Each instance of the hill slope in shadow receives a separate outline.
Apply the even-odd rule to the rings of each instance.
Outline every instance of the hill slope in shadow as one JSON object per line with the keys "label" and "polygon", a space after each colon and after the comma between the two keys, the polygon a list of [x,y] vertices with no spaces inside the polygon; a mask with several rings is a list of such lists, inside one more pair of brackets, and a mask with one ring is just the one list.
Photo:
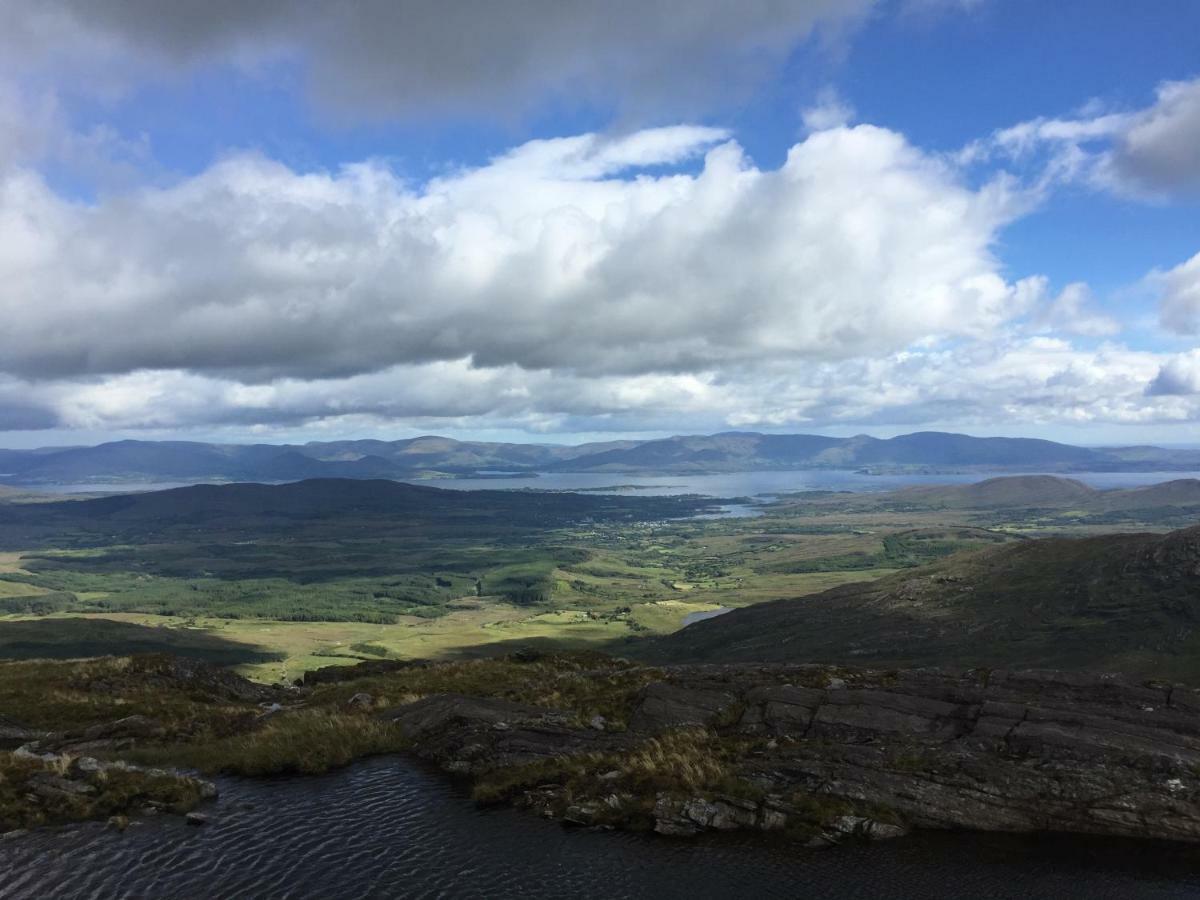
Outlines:
{"label": "hill slope in shadow", "polygon": [[662,662],[812,662],[891,666],[915,665],[1074,668],[1196,680],[1200,675],[1200,534],[1199,526],[1164,534],[1118,534],[1079,539],[1048,539],[1009,544],[950,558],[873,582],[847,585],[807,597],[760,604],[697,623],[642,648],[638,654]]}

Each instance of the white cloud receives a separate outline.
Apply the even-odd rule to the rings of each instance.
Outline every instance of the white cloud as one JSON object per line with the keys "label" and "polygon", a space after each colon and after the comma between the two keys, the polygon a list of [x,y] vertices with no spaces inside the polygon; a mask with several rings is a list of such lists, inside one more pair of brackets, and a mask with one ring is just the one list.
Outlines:
{"label": "white cloud", "polygon": [[1095,337],[1113,336],[1121,331],[1121,325],[1116,319],[1090,309],[1094,302],[1093,294],[1086,283],[1076,282],[1067,285],[1056,297],[1041,307],[1034,315],[1033,324],[1036,330]]}
{"label": "white cloud", "polygon": [[[988,248],[1020,203],[1001,183],[972,191],[947,168],[887,130],[862,126],[821,131],[794,147],[778,170],[756,169],[720,130],[687,127],[647,130],[609,141],[592,135],[526,144],[485,166],[412,187],[383,167],[366,162],[335,173],[298,173],[261,157],[236,156],[174,186],[114,194],[92,206],[65,201],[28,170],[10,170],[0,181],[0,366],[15,377],[56,378],[162,369],[232,373],[242,381],[340,376],[417,363],[471,358],[480,368],[515,366],[595,375],[698,371],[774,358],[798,362],[893,352],[910,344],[957,336],[982,336],[1026,310],[1030,285],[1006,282]],[[700,155],[704,163],[696,173],[639,170]]]}
{"label": "white cloud", "polygon": [[1149,284],[1161,292],[1160,319],[1164,327],[1179,334],[1200,334],[1200,252],[1187,261],[1165,272],[1153,272],[1148,278]]}
{"label": "white cloud", "polygon": [[1160,83],[1153,103],[1143,109],[1128,111],[1105,110],[1092,103],[1076,118],[1038,118],[999,130],[985,140],[972,142],[957,155],[961,163],[978,162],[999,154],[1018,160],[1044,157],[1044,183],[1076,181],[1124,195],[1152,199],[1200,190],[1200,78]]}
{"label": "white cloud", "polygon": [[802,118],[805,128],[811,131],[821,131],[848,125],[853,121],[855,114],[853,107],[832,88],[825,88],[819,93],[813,106],[802,111]]}
{"label": "white cloud", "polygon": [[[28,169],[10,166],[0,183],[0,389],[0,429],[63,427],[91,430],[324,427],[367,422],[542,431],[714,430],[727,427],[820,428],[842,424],[873,425],[1187,422],[1200,415],[1200,399],[1164,386],[1182,362],[1112,344],[1081,350],[1063,335],[1109,336],[1117,325],[1094,310],[1087,286],[1073,283],[1052,297],[1042,276],[1007,282],[989,249],[1001,230],[1029,201],[1001,180],[973,190],[951,168],[883,128],[832,126],[796,144],[778,170],[755,168],[724,130],[686,126],[530,142],[480,168],[461,170],[418,187],[370,161],[330,173],[300,173],[258,156],[235,156],[172,186],[117,192],[93,204],[66,201]],[[1157,278],[1184,297],[1195,260]]]}
{"label": "white cloud", "polygon": [[35,382],[0,379],[0,428],[64,427],[93,430],[259,428],[267,435],[301,426],[329,430],[397,423],[435,431],[458,427],[546,432],[712,431],[730,428],[922,427],[933,421],[986,430],[1038,426],[1170,424],[1200,421],[1200,351],[1174,357],[1107,344],[1084,350],[1061,338],[1011,336],[938,349],[906,350],[871,359],[857,358],[800,365],[778,360],[695,373],[585,376],[564,372],[523,370],[515,366],[481,369],[464,360],[400,365],[369,374],[323,379],[283,378],[251,386],[226,376],[175,371],[139,372],[93,379]]}
{"label": "white cloud", "polygon": [[1195,349],[1176,355],[1163,364],[1148,389],[1148,395],[1156,396],[1200,395],[1200,349]]}
{"label": "white cloud", "polygon": [[1165,192],[1200,189],[1200,78],[1184,82],[1165,82],[1159,86],[1155,104],[1137,116],[1129,128],[1122,133],[1111,159],[1112,169],[1119,178],[1141,189],[1152,192]]}

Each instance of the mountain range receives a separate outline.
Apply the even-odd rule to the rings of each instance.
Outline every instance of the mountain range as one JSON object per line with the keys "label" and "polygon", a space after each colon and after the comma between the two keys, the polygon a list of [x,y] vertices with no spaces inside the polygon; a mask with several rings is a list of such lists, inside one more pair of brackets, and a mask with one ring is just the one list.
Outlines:
{"label": "mountain range", "polygon": [[619,441],[566,445],[471,442],[431,436],[392,441],[354,440],[287,445],[124,440],[95,446],[0,451],[0,483],[25,485],[125,481],[290,481],[311,478],[404,479],[467,476],[503,476],[516,473],[561,472],[684,474],[827,468],[1073,472],[1096,471],[1181,471],[1200,468],[1200,450],[1147,447],[1087,448],[1038,439],[981,437],[939,432],[923,432],[882,439],[863,435],[845,438],[798,434],[789,435],[728,432],[641,441]]}

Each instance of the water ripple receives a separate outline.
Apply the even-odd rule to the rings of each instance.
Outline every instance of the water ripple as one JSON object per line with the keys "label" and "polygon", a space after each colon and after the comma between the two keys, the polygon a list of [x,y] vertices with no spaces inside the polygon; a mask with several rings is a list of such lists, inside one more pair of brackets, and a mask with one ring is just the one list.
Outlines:
{"label": "water ripple", "polygon": [[477,809],[462,789],[405,758],[379,758],[315,779],[223,780],[221,799],[208,810],[212,823],[197,829],[172,816],[137,822],[121,835],[96,823],[0,841],[0,899],[5,900],[136,900],[156,898],[245,898],[249,900],[331,900],[335,898],[550,898],[554,897],[653,898],[795,897],[888,898],[985,896],[1003,898],[1050,896],[1070,898],[1193,897],[1200,894],[1200,854],[1190,849],[1062,838],[929,834],[884,845],[843,847],[829,852],[805,851],[793,843],[744,839],[677,841],[638,835],[572,831],[511,809]]}

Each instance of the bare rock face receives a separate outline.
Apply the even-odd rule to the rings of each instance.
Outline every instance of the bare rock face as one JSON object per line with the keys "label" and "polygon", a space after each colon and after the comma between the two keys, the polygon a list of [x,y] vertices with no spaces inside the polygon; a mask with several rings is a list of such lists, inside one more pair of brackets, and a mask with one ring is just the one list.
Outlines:
{"label": "bare rock face", "polygon": [[[563,712],[500,700],[449,694],[431,696],[384,714],[405,730],[418,753],[450,771],[474,774],[556,757],[630,750],[659,732],[681,727],[705,727],[738,748],[736,776],[755,789],[755,799],[717,795],[678,796],[666,793],[642,799],[660,833],[680,835],[733,828],[771,830],[799,823],[819,826],[814,842],[834,843],[847,837],[878,839],[904,834],[910,827],[1031,832],[1056,831],[1200,842],[1200,692],[1180,685],[1131,682],[1112,676],[1042,671],[857,670],[816,666],[676,666],[638,694],[627,734],[599,731]],[[580,805],[574,819],[584,821],[595,811]]]}
{"label": "bare rock face", "polygon": [[657,731],[670,727],[711,724],[732,710],[739,701],[738,695],[721,686],[681,686],[666,682],[656,682],[647,686],[642,692],[630,724],[631,730],[643,732]]}
{"label": "bare rock face", "polygon": [[521,765],[558,756],[609,750],[628,745],[626,737],[575,724],[565,712],[493,698],[481,698],[449,693],[429,696],[410,704],[380,713],[380,717],[395,722],[413,745],[418,755],[436,762],[448,771],[459,773],[478,773],[497,768]]}
{"label": "bare rock face", "polygon": [[848,671],[837,687],[822,667],[691,667],[672,672],[674,703],[686,705],[689,692],[701,699],[743,683],[751,685],[740,691],[741,715],[732,732],[772,737],[768,751],[742,760],[742,775],[768,791],[783,794],[799,790],[812,795],[885,809],[918,827],[1015,831],[1062,831],[1200,841],[1200,693],[1182,686],[1131,683],[1115,677],[1056,672]]}

